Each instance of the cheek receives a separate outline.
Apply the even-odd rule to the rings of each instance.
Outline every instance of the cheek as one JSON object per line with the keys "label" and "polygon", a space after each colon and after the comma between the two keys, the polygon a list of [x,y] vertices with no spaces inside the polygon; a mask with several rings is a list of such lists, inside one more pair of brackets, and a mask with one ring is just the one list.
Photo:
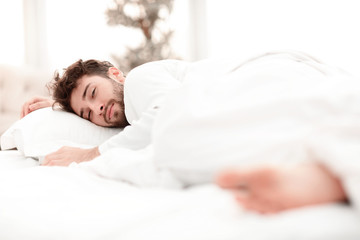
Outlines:
{"label": "cheek", "polygon": [[99,116],[95,116],[92,120],[92,123],[96,124],[96,125],[105,127],[109,126],[105,121],[103,117],[98,115]]}
{"label": "cheek", "polygon": [[97,90],[99,90],[98,92],[98,96],[96,96],[100,99],[104,100],[108,100],[112,98],[114,94],[112,85],[110,83],[109,85],[103,86]]}

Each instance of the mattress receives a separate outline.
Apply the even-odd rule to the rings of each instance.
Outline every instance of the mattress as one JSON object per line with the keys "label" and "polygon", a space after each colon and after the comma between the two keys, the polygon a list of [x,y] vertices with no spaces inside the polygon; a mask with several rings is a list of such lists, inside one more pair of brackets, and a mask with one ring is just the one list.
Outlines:
{"label": "mattress", "polygon": [[62,167],[41,167],[36,160],[23,157],[20,152],[13,150],[0,152],[0,240],[15,239],[39,240],[44,239],[123,239],[130,240],[149,239],[196,240],[267,239],[322,239],[326,240],[337,239],[360,239],[360,216],[348,205],[334,204],[301,208],[272,215],[262,215],[244,210],[236,204],[230,193],[222,190],[212,184],[208,184],[182,189],[140,188],[125,182],[106,179],[80,168]]}

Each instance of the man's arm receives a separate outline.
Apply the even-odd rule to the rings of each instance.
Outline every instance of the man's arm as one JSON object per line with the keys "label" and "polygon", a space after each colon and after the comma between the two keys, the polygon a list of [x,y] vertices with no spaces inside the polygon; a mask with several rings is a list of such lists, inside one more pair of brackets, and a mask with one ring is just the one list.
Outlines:
{"label": "man's arm", "polygon": [[62,147],[57,151],[47,155],[44,160],[45,161],[41,164],[44,166],[66,166],[70,165],[72,162],[81,163],[79,162],[89,161],[100,155],[100,154],[97,147],[89,149],[85,149],[70,147]]}
{"label": "man's arm", "polygon": [[158,109],[156,108],[152,108],[142,114],[139,120],[133,121],[131,125],[127,127],[120,133],[112,137],[105,142],[99,146],[99,150],[100,154],[102,154],[107,151],[114,148],[125,148],[129,149],[136,150],[142,149],[148,146],[151,142],[152,134],[152,130],[155,119]]}
{"label": "man's arm", "polygon": [[97,157],[111,149],[118,148],[124,148],[134,150],[142,149],[149,145],[151,141],[151,134],[153,123],[158,109],[151,109],[143,113],[141,118],[137,121],[133,121],[133,125],[126,127],[123,131],[116,135],[111,138],[99,146],[94,148],[88,149],[84,149],[72,147],[62,147],[57,151],[50,154],[46,155],[43,163],[41,164],[44,166],[67,166],[74,162],[78,163],[92,160]]}

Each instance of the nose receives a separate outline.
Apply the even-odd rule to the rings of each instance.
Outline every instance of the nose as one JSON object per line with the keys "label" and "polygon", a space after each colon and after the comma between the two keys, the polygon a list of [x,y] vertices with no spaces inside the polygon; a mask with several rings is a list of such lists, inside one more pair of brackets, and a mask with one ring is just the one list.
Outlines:
{"label": "nose", "polygon": [[102,116],[101,115],[103,114],[105,106],[104,108],[104,104],[100,103],[101,104],[94,104],[92,107],[92,111],[93,109],[94,114]]}
{"label": "nose", "polygon": [[99,111],[98,115],[102,115],[104,111],[104,104],[100,104],[98,107]]}

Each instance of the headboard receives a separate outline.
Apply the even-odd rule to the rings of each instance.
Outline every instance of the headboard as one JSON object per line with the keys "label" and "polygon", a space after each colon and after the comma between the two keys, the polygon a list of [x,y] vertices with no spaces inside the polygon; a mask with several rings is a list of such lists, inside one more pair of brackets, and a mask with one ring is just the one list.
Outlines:
{"label": "headboard", "polygon": [[24,66],[18,67],[0,64],[0,135],[17,120],[19,120],[21,108],[24,102],[37,95],[48,96],[49,94],[45,84],[50,81],[52,77],[52,73]]}

